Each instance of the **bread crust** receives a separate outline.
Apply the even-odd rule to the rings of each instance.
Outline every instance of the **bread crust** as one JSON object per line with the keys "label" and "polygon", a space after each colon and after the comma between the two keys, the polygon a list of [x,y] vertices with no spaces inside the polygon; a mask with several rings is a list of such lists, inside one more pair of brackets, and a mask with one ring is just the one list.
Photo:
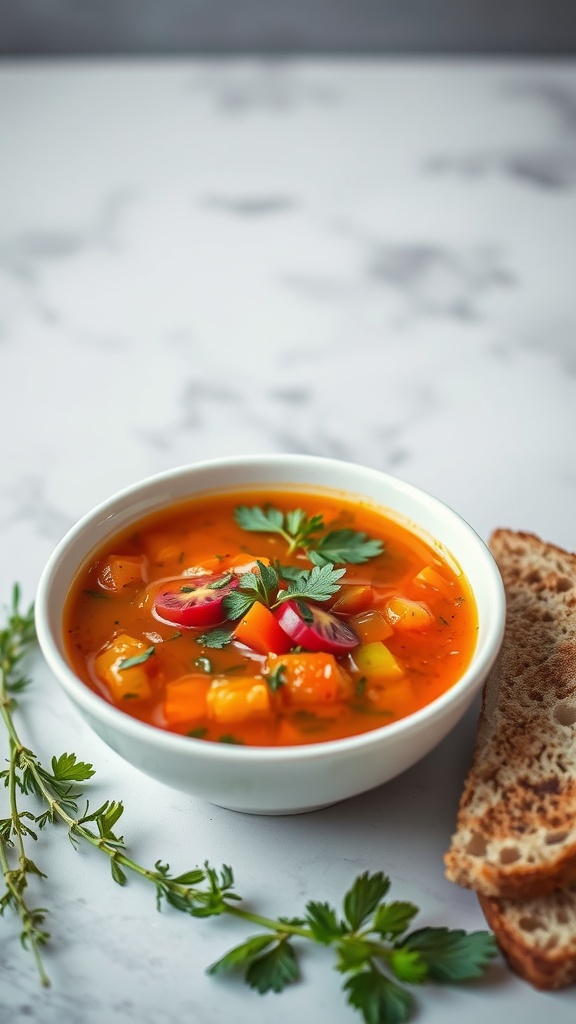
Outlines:
{"label": "bread crust", "polygon": [[524,901],[495,900],[479,895],[479,902],[488,924],[492,929],[502,952],[513,971],[539,990],[553,990],[568,986],[576,982],[576,886],[547,895]]}
{"label": "bread crust", "polygon": [[534,534],[501,529],[494,532],[488,543],[503,576],[507,601],[506,631],[500,655],[484,687],[476,745],[459,806],[456,830],[445,858],[447,878],[486,897],[523,900],[576,882],[576,555],[544,542]]}

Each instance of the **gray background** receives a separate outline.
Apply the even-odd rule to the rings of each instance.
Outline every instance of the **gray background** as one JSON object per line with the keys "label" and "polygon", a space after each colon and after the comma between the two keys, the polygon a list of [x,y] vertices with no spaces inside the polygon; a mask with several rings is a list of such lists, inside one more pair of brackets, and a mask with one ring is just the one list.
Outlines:
{"label": "gray background", "polygon": [[0,0],[0,55],[130,54],[311,53],[537,54],[572,55],[576,48],[576,0]]}

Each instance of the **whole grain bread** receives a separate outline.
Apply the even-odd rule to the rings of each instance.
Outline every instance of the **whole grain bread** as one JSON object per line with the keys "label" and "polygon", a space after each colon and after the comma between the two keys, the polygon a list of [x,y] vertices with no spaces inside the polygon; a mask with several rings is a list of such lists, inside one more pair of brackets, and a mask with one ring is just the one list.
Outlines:
{"label": "whole grain bread", "polygon": [[513,970],[536,988],[549,990],[564,987],[576,982],[576,885],[528,900],[517,901],[492,899],[479,895],[479,901],[487,921],[494,933],[501,950]]}
{"label": "whole grain bread", "polygon": [[[532,534],[499,529],[490,538],[489,545],[502,574],[507,598],[506,630],[500,656],[485,685],[475,748],[459,807],[456,830],[445,858],[447,878],[486,897],[524,900],[576,882],[576,555],[546,543]],[[519,923],[500,907],[487,903],[491,917],[509,921],[510,933],[519,935]]]}

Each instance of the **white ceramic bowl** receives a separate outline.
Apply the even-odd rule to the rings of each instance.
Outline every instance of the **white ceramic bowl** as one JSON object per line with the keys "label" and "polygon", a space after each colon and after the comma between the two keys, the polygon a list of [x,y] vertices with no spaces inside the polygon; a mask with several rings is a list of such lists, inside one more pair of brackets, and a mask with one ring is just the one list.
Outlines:
{"label": "white ceramic bowl", "polygon": [[[47,662],[75,707],[99,736],[123,758],[161,782],[230,809],[262,814],[286,814],[312,810],[351,797],[386,782],[420,760],[456,725],[482,685],[498,653],[504,630],[505,600],[500,573],[486,545],[456,512],[424,491],[374,469],[330,459],[300,455],[259,455],[216,460],[178,468],[148,479],[117,494],[83,517],[58,545],[41,576],[36,599],[36,620],[39,642]],[[62,631],[62,613],[68,590],[80,565],[109,538],[142,517],[177,500],[212,491],[288,484],[342,491],[361,496],[393,513],[457,562],[465,574],[476,598],[479,626],[477,644],[470,666],[457,684],[425,708],[393,724],[349,738],[303,746],[271,748],[219,744],[192,740],[145,724],[121,712],[94,693],[76,676],[66,660]]]}

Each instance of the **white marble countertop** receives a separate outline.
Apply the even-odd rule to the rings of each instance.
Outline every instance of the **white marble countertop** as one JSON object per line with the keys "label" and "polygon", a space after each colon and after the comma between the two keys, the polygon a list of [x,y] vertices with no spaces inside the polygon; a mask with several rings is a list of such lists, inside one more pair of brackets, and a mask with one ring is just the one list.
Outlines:
{"label": "white marble countertop", "polygon": [[[365,462],[420,484],[454,506],[485,539],[496,525],[528,530],[566,547],[576,548],[576,288],[576,63],[306,60],[2,64],[0,71],[0,353],[2,466],[0,482],[0,601],[6,605],[16,579],[30,602],[46,559],[64,532],[99,500],[146,475],[197,459],[249,452],[303,451]],[[227,812],[155,784],[126,765],[85,727],[37,656],[32,663],[33,685],[19,705],[20,731],[41,757],[72,749],[97,768],[90,799],[124,799],[123,832],[135,859],[151,865],[158,857],[181,870],[206,861],[233,865],[239,891],[259,913],[295,915],[310,898],[338,902],[355,875],[365,870],[389,872],[394,895],[420,904],[418,923],[475,929],[485,926],[475,898],[444,880],[442,862],[475,729],[475,709],[439,748],[407,774],[355,800],[308,815],[265,819]],[[281,995],[258,996],[239,982],[207,978],[205,966],[248,933],[241,921],[192,919],[171,910],[156,914],[153,893],[137,879],[121,891],[96,852],[72,848],[61,829],[43,832],[32,854],[49,877],[30,886],[30,897],[49,909],[46,965],[53,987],[41,991],[32,958],[18,946],[18,925],[8,912],[0,921],[0,1019],[33,1024],[152,1024],[184,1021],[288,1024],[315,1016],[341,1024],[361,1019],[345,1002],[329,953],[319,949],[302,957],[302,982]],[[574,993],[537,994],[496,962],[482,982],[460,988],[427,987],[418,992],[419,1020],[447,1024],[542,1020],[573,1021]]]}

